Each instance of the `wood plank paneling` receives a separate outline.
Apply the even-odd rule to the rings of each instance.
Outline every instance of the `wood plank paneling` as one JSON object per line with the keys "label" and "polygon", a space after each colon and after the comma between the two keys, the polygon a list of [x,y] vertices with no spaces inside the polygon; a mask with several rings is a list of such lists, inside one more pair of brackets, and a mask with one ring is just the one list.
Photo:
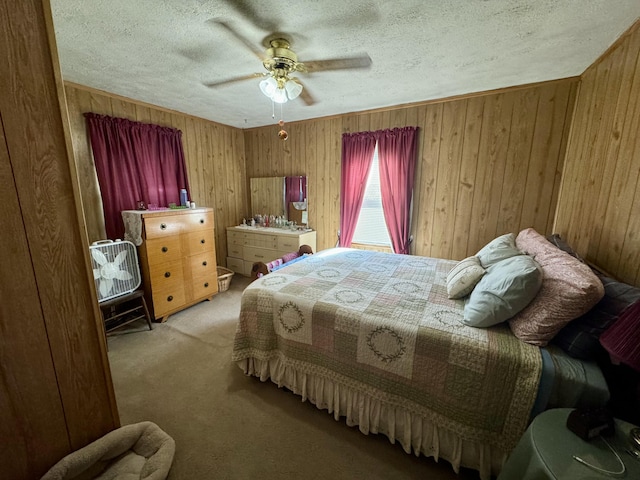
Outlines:
{"label": "wood plank paneling", "polygon": [[558,85],[551,85],[541,89],[538,104],[538,114],[542,117],[550,119],[550,122],[537,122],[533,134],[531,161],[528,169],[522,208],[520,224],[521,229],[533,224],[540,225],[546,224],[551,228],[548,218],[553,218],[553,211],[550,211],[550,205],[554,203],[553,191],[557,192],[559,185],[558,181],[561,171],[558,164],[544,160],[548,158],[557,158],[562,148],[562,137],[550,133],[558,128],[566,128],[565,124],[567,108],[571,91],[566,89],[558,89]]}
{"label": "wood plank paneling", "polygon": [[341,138],[343,133],[414,125],[420,127],[412,218],[413,254],[459,259],[474,253],[496,235],[532,226],[542,233],[549,233],[555,213],[559,174],[562,169],[567,132],[565,119],[571,116],[577,79],[566,80],[440,102],[432,102],[371,112],[356,113],[287,124],[289,139],[283,143],[288,155],[285,162],[271,153],[282,150],[283,144],[273,126],[245,130],[247,177],[305,174],[308,178],[310,226],[317,230],[318,250],[335,246],[339,219],[339,193]]}
{"label": "wood plank paneling", "polygon": [[619,40],[618,44],[583,74],[576,101],[576,105],[569,138],[554,229],[564,237],[583,257],[624,281],[636,285],[640,284],[640,196],[638,184],[640,177],[640,143],[637,139],[640,128],[640,20]]}
{"label": "wood plank paneling", "polygon": [[[78,206],[78,185],[67,141],[69,135],[60,75],[53,34],[49,2],[26,0],[0,3],[0,54],[4,60],[0,69],[0,117],[3,131],[0,164],[3,190],[0,241],[3,253],[0,287],[2,298],[0,349],[1,444],[0,469],[4,478],[38,478],[63,455],[86,445],[119,425],[107,357],[103,328],[93,286],[85,231]],[[7,425],[13,430],[7,439]]]}
{"label": "wood plank paneling", "polygon": [[[76,171],[81,187],[82,200],[89,240],[93,241],[106,238],[102,200],[96,173],[95,165],[88,136],[86,134],[86,121],[82,115],[70,115],[69,120],[74,156],[77,160]],[[65,89],[68,105],[82,106],[83,111],[91,111],[91,97],[89,91],[74,89]]]}
{"label": "wood plank paneling", "polygon": [[17,479],[38,478],[51,466],[71,450],[64,414],[37,290],[36,280],[32,265],[9,157],[4,135],[0,129],[0,184],[4,185],[0,192],[0,248],[3,253],[0,281],[0,323],[0,433],[0,470],[5,478]]}
{"label": "wood plank paneling", "polygon": [[478,160],[479,145],[484,105],[484,97],[476,97],[468,99],[462,152],[459,185],[456,204],[461,208],[457,208],[453,233],[452,258],[463,258],[468,250],[468,242],[472,220],[471,216],[473,197]]}
{"label": "wood plank paneling", "polygon": [[238,224],[242,218],[249,215],[249,199],[246,179],[244,135],[241,130],[201,119],[127,100],[115,95],[88,89],[74,84],[67,84],[65,88],[75,155],[81,188],[81,194],[90,242],[105,238],[104,222],[100,194],[83,113],[88,112],[117,116],[132,120],[176,128],[182,131],[182,139],[192,199],[198,206],[215,208],[216,255],[220,264],[224,266],[226,258],[226,227]]}
{"label": "wood plank paneling", "polygon": [[438,228],[434,228],[432,235],[432,242],[440,258],[453,258],[453,252],[454,230],[457,217],[457,204],[458,192],[461,185],[459,179],[462,162],[461,156],[464,139],[464,130],[466,119],[466,108],[468,99],[455,102],[448,102],[444,104],[442,122],[439,158],[437,170],[436,191],[436,198],[433,207],[435,211],[434,224]]}

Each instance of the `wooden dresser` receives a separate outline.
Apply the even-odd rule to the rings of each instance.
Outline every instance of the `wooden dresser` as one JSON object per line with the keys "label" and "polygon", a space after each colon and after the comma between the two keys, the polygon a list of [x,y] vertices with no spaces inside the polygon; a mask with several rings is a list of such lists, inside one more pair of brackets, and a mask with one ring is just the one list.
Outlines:
{"label": "wooden dresser", "polygon": [[210,299],[218,291],[216,258],[214,240],[214,226],[213,211],[210,207],[185,210],[168,210],[139,212],[142,223],[140,235],[139,255],[146,299],[154,319],[165,321],[169,315],[203,300]]}
{"label": "wooden dresser", "polygon": [[227,267],[236,272],[249,277],[254,262],[262,262],[266,263],[281,257],[287,253],[297,251],[301,245],[309,245],[316,253],[316,231],[294,231],[278,228],[246,227],[227,227]]}

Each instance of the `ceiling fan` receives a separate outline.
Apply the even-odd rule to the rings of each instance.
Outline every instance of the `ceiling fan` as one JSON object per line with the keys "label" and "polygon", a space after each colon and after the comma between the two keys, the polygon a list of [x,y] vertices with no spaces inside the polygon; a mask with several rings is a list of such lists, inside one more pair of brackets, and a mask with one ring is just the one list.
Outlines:
{"label": "ceiling fan", "polygon": [[219,87],[228,84],[255,78],[263,78],[259,85],[262,93],[276,103],[284,103],[299,97],[308,105],[313,105],[315,100],[304,86],[300,79],[291,75],[295,73],[313,73],[323,71],[346,69],[360,69],[369,68],[372,62],[370,57],[366,54],[361,56],[303,62],[299,62],[297,55],[291,48],[291,39],[288,35],[281,33],[274,33],[266,37],[263,41],[266,50],[262,51],[224,22],[216,19],[215,23],[223,27],[239,40],[260,59],[266,71],[262,73],[254,73],[216,82],[206,83],[207,87]]}

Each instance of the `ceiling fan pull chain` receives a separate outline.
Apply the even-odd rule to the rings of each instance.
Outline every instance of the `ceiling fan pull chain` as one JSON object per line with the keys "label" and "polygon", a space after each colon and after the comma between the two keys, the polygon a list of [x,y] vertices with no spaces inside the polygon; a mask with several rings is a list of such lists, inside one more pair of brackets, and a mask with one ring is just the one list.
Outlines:
{"label": "ceiling fan pull chain", "polygon": [[272,99],[272,119],[275,119],[275,103]]}

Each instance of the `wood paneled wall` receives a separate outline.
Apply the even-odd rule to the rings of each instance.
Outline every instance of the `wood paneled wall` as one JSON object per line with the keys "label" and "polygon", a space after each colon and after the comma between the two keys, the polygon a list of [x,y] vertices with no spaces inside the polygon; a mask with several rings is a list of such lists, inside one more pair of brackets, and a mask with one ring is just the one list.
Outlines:
{"label": "wood paneled wall", "polygon": [[420,126],[412,222],[413,254],[458,259],[473,254],[496,235],[532,227],[542,233],[551,233],[577,82],[574,78],[446,101],[432,102],[381,111],[357,113],[286,124],[290,139],[283,141],[277,137],[278,125],[245,130],[245,141],[248,177],[307,175],[310,226],[318,231],[318,250],[336,245],[339,220],[341,137],[343,133],[409,126]]}
{"label": "wood paneled wall", "polygon": [[0,186],[0,252],[0,392],[0,477],[14,480],[39,478],[63,456],[86,445],[119,425],[118,416],[108,362],[103,328],[93,287],[85,232],[77,199],[77,186],[68,146],[62,86],[55,45],[51,47],[53,28],[48,1],[0,2],[0,88]]}
{"label": "wood paneled wall", "polygon": [[640,188],[638,183],[640,169],[640,21],[636,23],[610,51],[584,73],[579,89],[567,152],[555,229],[585,258],[628,283],[640,285]]}
{"label": "wood paneled wall", "polygon": [[216,256],[223,266],[226,258],[226,227],[239,224],[242,218],[248,215],[248,192],[245,168],[244,140],[242,130],[144,104],[106,93],[67,83],[65,88],[75,155],[90,242],[106,238],[101,198],[83,112],[92,112],[175,128],[181,130],[192,200],[199,206],[214,208],[216,236]]}

